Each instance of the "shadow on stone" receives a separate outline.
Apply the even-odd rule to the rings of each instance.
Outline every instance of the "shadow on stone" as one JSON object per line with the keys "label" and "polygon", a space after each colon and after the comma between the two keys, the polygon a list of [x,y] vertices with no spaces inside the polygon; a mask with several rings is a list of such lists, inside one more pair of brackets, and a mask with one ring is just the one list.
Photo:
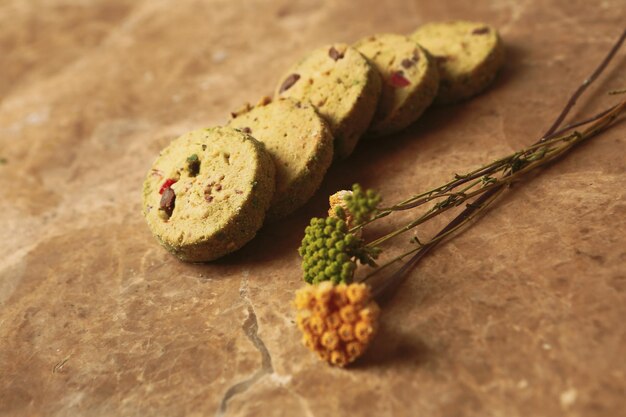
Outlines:
{"label": "shadow on stone", "polygon": [[355,369],[366,369],[376,367],[383,367],[396,366],[404,368],[408,367],[415,368],[422,367],[433,358],[434,352],[418,337],[412,334],[400,332],[383,325],[366,354],[351,367]]}

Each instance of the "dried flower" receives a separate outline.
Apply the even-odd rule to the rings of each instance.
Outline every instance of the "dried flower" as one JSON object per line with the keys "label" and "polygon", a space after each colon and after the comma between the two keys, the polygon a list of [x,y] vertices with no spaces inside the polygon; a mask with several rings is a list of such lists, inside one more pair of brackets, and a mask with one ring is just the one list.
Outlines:
{"label": "dried flower", "polygon": [[329,216],[335,216],[343,219],[347,222],[349,229],[362,224],[369,220],[375,215],[378,206],[382,199],[376,191],[371,189],[365,190],[358,184],[353,184],[352,191],[342,190],[332,195],[329,199],[330,207]]}
{"label": "dried flower", "polygon": [[[347,224],[343,217],[328,217],[324,218],[313,218],[305,230],[305,234],[298,252],[303,259],[302,265],[305,282],[313,284],[328,281],[335,283],[351,283],[358,260],[361,264],[366,264],[372,266],[376,265],[375,260],[380,252],[377,247],[365,246],[359,234],[349,232]],[[338,215],[344,215],[339,210]]]}
{"label": "dried flower", "polygon": [[352,194],[352,191],[345,190],[341,190],[333,194],[329,198],[329,204],[328,217],[334,217],[344,219],[349,229],[355,226],[354,222],[354,218],[352,214],[349,210],[345,198],[346,196]]}
{"label": "dried flower", "polygon": [[307,285],[296,292],[294,303],[297,313],[296,322],[298,327],[303,333],[303,344],[318,355],[323,360],[333,365],[343,367],[351,363],[364,353],[376,333],[380,311],[378,305],[372,300],[370,287],[362,283],[342,284],[334,285],[329,281],[324,281],[317,285]]}
{"label": "dried flower", "polygon": [[344,220],[334,217],[322,218],[313,218],[310,224],[305,230],[305,234],[299,252],[303,259],[304,280],[309,283],[317,283],[328,280],[335,283],[344,282],[350,282],[357,264],[353,259],[362,245],[360,240],[353,234],[348,232],[347,226]]}
{"label": "dried flower", "polygon": [[[380,195],[372,190],[365,191],[356,183],[351,191],[341,191],[331,196],[329,217],[324,219],[313,218],[300,247],[305,281],[319,285],[307,285],[296,293],[297,324],[303,333],[303,343],[323,360],[338,366],[345,366],[363,354],[376,332],[380,311],[372,296],[377,297],[394,288],[429,250],[471,221],[488,207],[509,186],[530,172],[546,165],[559,158],[578,144],[607,130],[626,113],[626,99],[590,118],[561,126],[579,97],[606,67],[626,38],[626,29],[594,72],[574,93],[551,127],[535,144],[462,175],[456,174],[449,182],[427,191],[412,196],[386,208],[379,208]],[[415,236],[409,240],[412,247],[378,266],[374,261],[381,253],[380,245],[407,232],[441,214],[461,206],[463,210],[436,234],[424,243]],[[412,210],[430,204],[409,222],[368,243],[361,238],[361,230],[369,224],[399,211]],[[360,277],[358,283],[351,283],[357,261],[378,268]],[[399,261],[404,264],[390,275],[370,281],[373,276]]]}

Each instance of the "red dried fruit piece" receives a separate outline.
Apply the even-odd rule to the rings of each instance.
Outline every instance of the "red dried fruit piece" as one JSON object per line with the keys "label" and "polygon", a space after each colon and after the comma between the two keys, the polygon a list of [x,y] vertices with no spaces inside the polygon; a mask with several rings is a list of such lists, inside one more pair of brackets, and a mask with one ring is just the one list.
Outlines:
{"label": "red dried fruit piece", "polygon": [[160,194],[162,195],[166,189],[169,189],[173,184],[177,182],[177,180],[175,179],[167,179],[160,188],[159,193]]}
{"label": "red dried fruit piece", "polygon": [[400,88],[403,87],[410,85],[410,81],[404,77],[404,75],[402,71],[397,71],[393,72],[389,80],[389,82],[392,86]]}
{"label": "red dried fruit piece", "polygon": [[300,78],[299,74],[293,73],[295,74],[290,74],[285,80],[282,85],[279,91],[279,93],[281,93],[287,90],[293,86]]}

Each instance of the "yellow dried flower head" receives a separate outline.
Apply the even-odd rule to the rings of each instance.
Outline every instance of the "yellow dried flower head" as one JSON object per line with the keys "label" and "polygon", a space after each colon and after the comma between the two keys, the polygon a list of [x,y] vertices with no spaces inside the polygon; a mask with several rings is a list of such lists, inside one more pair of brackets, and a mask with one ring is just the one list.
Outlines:
{"label": "yellow dried flower head", "polygon": [[296,293],[295,303],[296,307],[300,310],[304,310],[312,306],[314,301],[315,293],[312,288],[306,287]]}
{"label": "yellow dried flower head", "polygon": [[376,333],[380,311],[376,302],[372,300],[370,287],[362,283],[343,284],[335,285],[328,281],[324,281],[318,285],[307,285],[296,292],[294,303],[297,311],[296,322],[298,327],[303,333],[303,344],[318,355],[323,360],[333,365],[343,367],[354,361],[363,354]]}

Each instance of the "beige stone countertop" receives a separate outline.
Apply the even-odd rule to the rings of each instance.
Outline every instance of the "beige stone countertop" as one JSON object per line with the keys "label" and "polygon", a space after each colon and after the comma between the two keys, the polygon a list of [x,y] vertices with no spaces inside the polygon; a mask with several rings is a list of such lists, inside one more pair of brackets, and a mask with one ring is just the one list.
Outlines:
{"label": "beige stone countertop", "polygon": [[[383,309],[381,332],[363,359],[347,370],[327,367],[301,345],[290,301],[302,283],[297,247],[310,217],[324,214],[328,195],[355,182],[381,190],[386,201],[395,201],[534,142],[548,127],[570,94],[594,68],[623,29],[626,18],[625,0],[440,0],[212,0],[3,0],[0,4],[0,305],[0,416],[619,416],[626,407],[626,123],[575,149],[566,158],[514,187],[476,224],[427,255]],[[454,19],[479,20],[500,29],[509,56],[497,82],[485,93],[463,104],[429,110],[418,123],[400,135],[361,144],[349,159],[332,167],[315,199],[279,224],[266,227],[243,249],[212,264],[182,264],[162,249],[151,235],[140,212],[141,183],[155,156],[171,139],[189,130],[225,123],[229,112],[272,91],[281,73],[310,49],[335,41],[353,42],[372,33],[408,33],[424,22]],[[590,115],[618,99],[604,93],[626,86],[626,51],[621,51],[605,75],[580,102],[573,116]],[[438,219],[426,232],[444,224]]]}

